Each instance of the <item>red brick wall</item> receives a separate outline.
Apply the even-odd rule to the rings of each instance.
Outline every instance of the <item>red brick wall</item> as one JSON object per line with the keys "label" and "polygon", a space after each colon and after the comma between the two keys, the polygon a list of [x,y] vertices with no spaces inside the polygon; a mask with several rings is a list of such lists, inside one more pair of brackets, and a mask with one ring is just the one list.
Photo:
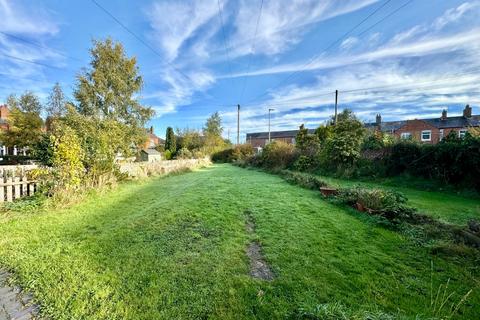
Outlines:
{"label": "red brick wall", "polygon": [[[424,143],[435,144],[439,142],[441,137],[440,133],[440,129],[435,128],[426,122],[422,120],[408,120],[404,126],[399,129],[395,131],[394,135],[400,139],[402,133],[406,133],[407,132],[411,133],[413,139],[420,142]],[[424,130],[431,130],[431,141],[421,141],[421,132]],[[455,131],[458,135],[458,131],[465,128],[449,128],[444,130],[443,137],[446,137],[451,131]]]}

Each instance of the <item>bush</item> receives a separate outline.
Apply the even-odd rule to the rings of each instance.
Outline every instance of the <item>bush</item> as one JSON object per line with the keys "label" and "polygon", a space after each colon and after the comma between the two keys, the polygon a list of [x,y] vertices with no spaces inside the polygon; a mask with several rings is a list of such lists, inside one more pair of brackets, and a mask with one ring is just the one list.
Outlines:
{"label": "bush", "polygon": [[212,161],[220,163],[227,163],[236,162],[241,160],[245,160],[251,157],[255,154],[255,150],[253,148],[250,144],[241,144],[243,145],[238,145],[232,148],[225,149],[217,152],[212,155]]}
{"label": "bush", "polygon": [[322,187],[327,186],[327,183],[322,180],[316,176],[308,174],[297,172],[286,170],[282,170],[280,174],[287,182],[306,188],[314,190],[318,190]]}
{"label": "bush", "polygon": [[167,160],[171,160],[173,157],[172,152],[169,150],[165,150],[164,154],[164,158]]}
{"label": "bush", "polygon": [[184,147],[185,148],[181,148],[177,153],[176,158],[179,159],[192,159],[193,157],[193,155],[191,151]]}
{"label": "bush", "polygon": [[291,168],[297,157],[297,154],[295,148],[292,144],[288,144],[284,142],[279,141],[275,141],[267,145],[266,145],[261,154],[260,159],[260,165],[265,168],[273,170],[279,170],[284,169]]}
{"label": "bush", "polygon": [[399,221],[412,216],[415,211],[415,209],[407,205],[407,198],[403,195],[397,192],[380,189],[350,188],[346,188],[339,191],[338,199],[344,203],[353,206],[359,206],[371,214],[380,215],[391,221]]}

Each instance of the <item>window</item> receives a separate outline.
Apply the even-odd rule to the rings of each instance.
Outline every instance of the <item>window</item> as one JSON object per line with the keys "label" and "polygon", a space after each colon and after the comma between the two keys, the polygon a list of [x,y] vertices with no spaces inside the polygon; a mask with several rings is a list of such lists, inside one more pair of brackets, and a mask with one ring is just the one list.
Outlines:
{"label": "window", "polygon": [[291,141],[292,144],[295,144],[296,140],[295,142],[295,138],[292,138]]}
{"label": "window", "polygon": [[421,141],[431,141],[431,130],[423,130],[421,133]]}
{"label": "window", "polygon": [[459,131],[459,138],[464,138],[466,134],[467,130],[466,129],[462,129],[460,130]]}
{"label": "window", "polygon": [[404,132],[402,133],[401,134],[401,139],[410,139],[411,137],[411,133],[409,132]]}
{"label": "window", "polygon": [[439,132],[439,141],[443,140],[444,136],[444,129],[440,129]]}

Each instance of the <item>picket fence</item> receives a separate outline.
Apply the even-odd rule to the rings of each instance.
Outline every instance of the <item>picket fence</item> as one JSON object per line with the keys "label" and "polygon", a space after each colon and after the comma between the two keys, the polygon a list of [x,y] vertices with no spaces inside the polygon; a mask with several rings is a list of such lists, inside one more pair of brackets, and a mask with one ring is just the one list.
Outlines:
{"label": "picket fence", "polygon": [[36,189],[36,182],[28,179],[28,171],[37,167],[34,165],[24,165],[20,166],[0,166],[0,202],[11,202],[16,199],[27,196],[30,196],[34,194]]}

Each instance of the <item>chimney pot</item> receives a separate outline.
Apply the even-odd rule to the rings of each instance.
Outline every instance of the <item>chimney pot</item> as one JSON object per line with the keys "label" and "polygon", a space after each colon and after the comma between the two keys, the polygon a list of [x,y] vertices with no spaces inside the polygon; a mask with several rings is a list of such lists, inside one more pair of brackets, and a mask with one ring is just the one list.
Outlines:
{"label": "chimney pot", "polygon": [[465,118],[469,118],[472,117],[472,108],[468,105],[470,104],[467,104],[464,109],[463,111],[463,115]]}
{"label": "chimney pot", "polygon": [[441,118],[442,120],[446,120],[447,118],[447,110],[445,109],[443,109]]}

